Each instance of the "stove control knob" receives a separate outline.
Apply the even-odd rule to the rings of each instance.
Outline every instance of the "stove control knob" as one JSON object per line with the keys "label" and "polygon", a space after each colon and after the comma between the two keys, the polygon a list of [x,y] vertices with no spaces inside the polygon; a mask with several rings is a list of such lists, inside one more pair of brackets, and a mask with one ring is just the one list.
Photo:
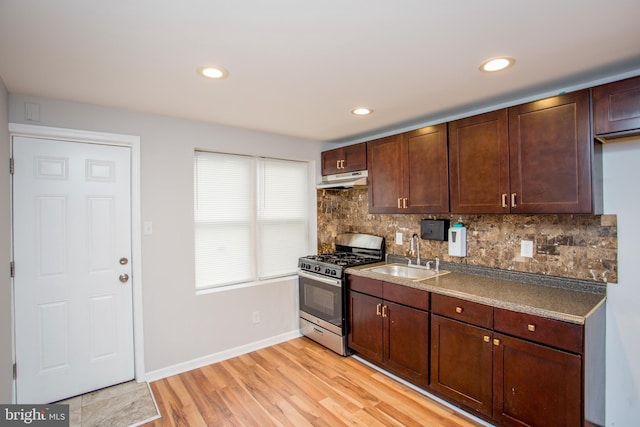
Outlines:
{"label": "stove control knob", "polygon": [[336,270],[332,270],[332,274],[333,276],[337,276],[337,274]]}
{"label": "stove control knob", "polygon": [[321,269],[321,267],[319,266],[315,266],[314,270],[317,272],[319,272]]}
{"label": "stove control knob", "polygon": [[326,268],[324,273],[327,275],[331,275],[331,270],[330,268]]}

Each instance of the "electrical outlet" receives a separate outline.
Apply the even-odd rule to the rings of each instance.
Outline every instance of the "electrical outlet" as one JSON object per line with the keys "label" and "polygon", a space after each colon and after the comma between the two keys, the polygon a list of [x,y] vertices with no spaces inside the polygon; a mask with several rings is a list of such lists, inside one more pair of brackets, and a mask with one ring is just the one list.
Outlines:
{"label": "electrical outlet", "polygon": [[254,311],[252,314],[252,322],[253,324],[257,324],[260,323],[260,312],[258,311]]}
{"label": "electrical outlet", "polygon": [[402,245],[403,243],[403,234],[400,232],[396,232],[395,239],[395,243],[398,245]]}
{"label": "electrical outlet", "polygon": [[533,256],[533,249],[534,245],[532,244],[535,242],[528,240],[522,240],[521,243],[521,256],[524,257],[532,258]]}

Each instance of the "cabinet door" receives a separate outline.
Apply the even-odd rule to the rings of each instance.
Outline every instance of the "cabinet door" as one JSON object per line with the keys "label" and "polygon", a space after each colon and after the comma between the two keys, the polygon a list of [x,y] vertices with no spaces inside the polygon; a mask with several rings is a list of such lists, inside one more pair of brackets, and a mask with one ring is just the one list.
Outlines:
{"label": "cabinet door", "polygon": [[402,134],[402,141],[403,189],[400,196],[408,199],[406,208],[401,211],[405,213],[449,213],[448,151],[447,146],[447,127],[445,123],[424,128]]}
{"label": "cabinet door", "polygon": [[592,213],[591,174],[591,160],[593,148],[593,140],[590,127],[589,93],[587,89],[562,95],[509,108],[509,133],[511,208],[512,213]]}
{"label": "cabinet door", "polygon": [[450,398],[481,414],[490,417],[492,412],[492,380],[493,376],[492,361],[493,356],[492,331],[431,314],[431,375],[430,386],[434,391]]}
{"label": "cabinet door", "polygon": [[341,167],[340,161],[343,160],[342,155],[342,148],[337,149],[325,151],[321,153],[322,169],[322,175],[329,175],[341,173],[343,171],[339,168]]}
{"label": "cabinet door", "polygon": [[580,356],[499,334],[494,334],[494,408],[493,415],[500,425],[511,426],[525,426],[568,427],[581,425],[581,360]]}
{"label": "cabinet door", "polygon": [[429,323],[429,316],[428,312],[390,302],[384,301],[383,317],[384,321],[384,363],[387,368],[401,377],[417,385],[424,387],[428,386]]}
{"label": "cabinet door", "polygon": [[396,213],[401,211],[400,202],[402,185],[400,148],[400,136],[396,135],[369,142],[367,146],[368,184],[369,213]]}
{"label": "cabinet door", "polygon": [[345,168],[340,171],[342,172],[350,172],[359,171],[367,169],[366,143],[361,143],[342,147],[344,164],[342,166]]}
{"label": "cabinet door", "polygon": [[623,136],[632,135],[640,133],[640,76],[615,82],[595,87],[592,91],[593,95],[594,127],[596,136]]}
{"label": "cabinet door", "polygon": [[491,112],[455,121],[449,123],[449,156],[451,193],[450,198],[450,208],[452,213],[509,213],[509,154],[507,109],[502,109]]}
{"label": "cabinet door", "polygon": [[349,291],[349,317],[348,346],[360,355],[373,362],[382,363],[383,359],[383,338],[382,333],[383,323],[381,314],[382,308],[382,300],[368,295],[357,292]]}

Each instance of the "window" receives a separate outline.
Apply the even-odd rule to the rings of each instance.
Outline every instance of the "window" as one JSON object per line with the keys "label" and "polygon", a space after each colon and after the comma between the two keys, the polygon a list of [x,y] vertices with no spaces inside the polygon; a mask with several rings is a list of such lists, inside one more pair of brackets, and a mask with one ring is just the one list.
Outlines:
{"label": "window", "polygon": [[201,289],[249,282],[293,274],[296,270],[298,258],[308,252],[309,245],[309,198],[308,163],[301,162],[204,152],[197,151],[195,155],[194,174],[195,263],[196,289]]}

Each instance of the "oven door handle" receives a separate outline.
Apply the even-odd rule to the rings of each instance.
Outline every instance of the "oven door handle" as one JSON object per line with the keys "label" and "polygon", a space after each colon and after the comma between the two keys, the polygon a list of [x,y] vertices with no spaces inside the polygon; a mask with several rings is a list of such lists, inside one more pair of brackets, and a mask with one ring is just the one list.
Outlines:
{"label": "oven door handle", "polygon": [[314,274],[310,274],[303,271],[299,270],[298,275],[307,279],[317,281],[333,286],[338,287],[342,287],[342,280],[322,276]]}

